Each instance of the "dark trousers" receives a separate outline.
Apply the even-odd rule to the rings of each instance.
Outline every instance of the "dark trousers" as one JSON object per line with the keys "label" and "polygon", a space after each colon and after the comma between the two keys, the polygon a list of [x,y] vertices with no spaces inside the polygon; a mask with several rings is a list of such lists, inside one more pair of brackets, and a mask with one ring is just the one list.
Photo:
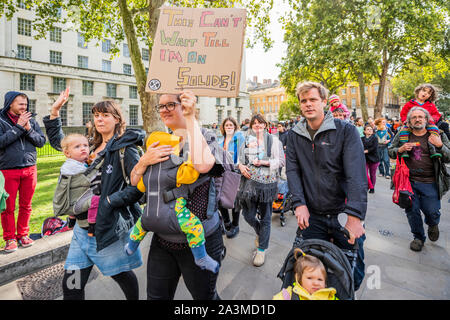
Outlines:
{"label": "dark trousers", "polygon": [[231,224],[235,227],[239,226],[239,221],[240,211],[236,209],[235,208],[231,209],[232,214],[231,215],[232,220],[230,221],[230,218],[229,209],[224,209],[226,208],[219,207],[219,210],[223,219],[224,224],[228,224],[231,222]]}
{"label": "dark trousers", "polygon": [[[216,289],[216,284],[218,275],[206,270],[200,269],[195,263],[193,255],[190,248],[179,250],[164,248],[154,235],[151,245],[147,265],[147,300],[173,300],[181,274],[186,285],[194,300],[208,300],[219,299]],[[221,229],[220,227],[205,239],[206,250],[209,255],[220,264],[222,251],[224,246]]]}
{"label": "dark trousers", "polygon": [[[333,240],[333,244],[342,249],[346,250],[350,250],[354,249],[342,232],[338,231],[341,227],[341,226],[336,215],[324,215],[310,214],[309,223],[309,227],[302,231],[302,238],[306,240],[309,239],[318,239],[328,241]],[[358,253],[356,259],[356,263],[354,271],[354,286],[355,290],[359,289],[365,275],[365,270],[363,244],[365,239],[365,235],[362,237],[356,240],[358,247]]]}
{"label": "dark trousers", "polygon": [[438,225],[440,221],[440,210],[441,206],[439,198],[437,184],[435,183],[423,183],[411,181],[412,190],[414,191],[412,207],[409,209],[405,210],[410,228],[414,238],[424,241],[426,238],[421,213],[422,210],[425,218],[425,224],[432,226]]}

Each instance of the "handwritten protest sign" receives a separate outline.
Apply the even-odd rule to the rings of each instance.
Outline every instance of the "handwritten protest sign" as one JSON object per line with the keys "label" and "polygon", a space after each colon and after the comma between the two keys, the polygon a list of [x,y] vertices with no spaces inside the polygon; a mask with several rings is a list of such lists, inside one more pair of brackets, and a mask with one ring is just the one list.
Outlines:
{"label": "handwritten protest sign", "polygon": [[200,96],[225,97],[238,97],[246,18],[246,9],[216,8],[203,8],[161,7],[160,16],[152,50],[152,54],[147,81],[146,91],[157,93],[178,93],[184,89],[188,89]]}

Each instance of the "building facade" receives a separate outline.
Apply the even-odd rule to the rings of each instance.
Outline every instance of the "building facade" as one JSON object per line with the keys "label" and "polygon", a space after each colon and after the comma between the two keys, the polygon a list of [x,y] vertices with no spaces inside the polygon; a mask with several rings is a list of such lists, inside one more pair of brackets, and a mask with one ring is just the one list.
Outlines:
{"label": "building facade", "polygon": [[[361,101],[359,85],[356,83],[350,83],[344,88],[340,88],[337,93],[341,99],[342,103],[347,106],[350,112],[355,111],[357,116],[361,116]],[[400,109],[406,101],[403,99],[395,95],[392,91],[392,85],[388,78],[386,82],[384,94],[383,109],[382,114],[388,118],[399,117]],[[366,104],[368,107],[368,114],[373,117],[374,113],[374,109],[379,88],[379,83],[374,81],[369,85],[365,86]]]}
{"label": "building facade", "polygon": [[259,113],[264,115],[267,121],[278,121],[278,114],[280,107],[281,103],[286,99],[286,93],[284,88],[280,86],[279,82],[276,79],[273,83],[271,79],[264,79],[262,84],[258,82],[256,75],[252,81],[247,82],[248,86],[248,90],[250,94],[250,108],[253,115]]}
{"label": "building facade", "polygon": [[[24,92],[30,98],[30,109],[36,114],[36,119],[42,127],[42,118],[49,114],[51,106],[66,86],[70,86],[70,99],[61,111],[63,126],[80,127],[91,119],[91,108],[94,103],[104,100],[111,99],[120,104],[127,124],[131,126],[142,126],[142,114],[128,46],[124,42],[120,48],[120,54],[112,59],[110,51],[112,40],[108,39],[98,42],[85,42],[82,34],[74,31],[63,32],[61,28],[55,27],[44,37],[38,40],[33,37],[37,34],[32,27],[32,22],[35,16],[32,10],[20,9],[10,21],[0,16],[0,88],[0,96],[11,90]],[[219,109],[215,98],[202,97],[199,101],[199,120],[205,125],[217,122],[223,114],[230,114],[237,118],[250,113],[248,95],[245,91],[245,83],[241,82],[242,93],[228,105],[226,99],[221,99]],[[141,52],[144,65],[147,71],[149,66],[149,51],[141,42]],[[243,65],[243,77],[245,74],[245,59]]]}

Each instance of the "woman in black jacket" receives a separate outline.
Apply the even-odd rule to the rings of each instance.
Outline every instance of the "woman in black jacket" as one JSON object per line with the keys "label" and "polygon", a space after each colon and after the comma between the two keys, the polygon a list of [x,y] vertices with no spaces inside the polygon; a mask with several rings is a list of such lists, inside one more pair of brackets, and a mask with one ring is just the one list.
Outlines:
{"label": "woman in black jacket", "polygon": [[379,163],[379,159],[377,151],[378,147],[378,139],[374,134],[372,126],[367,124],[364,129],[364,135],[361,139],[364,147],[364,151],[366,160],[366,170],[368,177],[369,193],[374,193],[374,189],[376,181],[376,171],[378,167]]}
{"label": "woman in black jacket", "polygon": [[[111,276],[120,286],[128,300],[138,300],[139,294],[137,278],[132,270],[142,265],[142,257],[139,249],[130,257],[124,252],[123,247],[127,243],[129,231],[142,212],[138,203],[142,194],[137,188],[127,184],[124,173],[129,177],[132,170],[140,158],[137,145],[142,145],[145,135],[145,131],[127,128],[119,106],[114,101],[102,101],[95,104],[92,108],[94,123],[92,130],[91,149],[90,157],[94,165],[102,159],[103,163],[99,172],[94,179],[95,183],[100,183],[100,197],[96,221],[94,237],[89,237],[87,228],[81,228],[78,223],[73,230],[73,235],[65,265],[65,274],[63,280],[63,299],[68,300],[79,300],[84,299],[84,290],[94,263],[104,276]],[[61,150],[61,141],[64,136],[59,111],[68,98],[69,92],[66,88],[52,107],[50,116],[46,116],[43,120],[50,143],[56,150]],[[73,285],[74,275],[77,281],[78,287]],[[123,166],[120,158],[123,150]],[[75,217],[82,219],[81,214]]]}

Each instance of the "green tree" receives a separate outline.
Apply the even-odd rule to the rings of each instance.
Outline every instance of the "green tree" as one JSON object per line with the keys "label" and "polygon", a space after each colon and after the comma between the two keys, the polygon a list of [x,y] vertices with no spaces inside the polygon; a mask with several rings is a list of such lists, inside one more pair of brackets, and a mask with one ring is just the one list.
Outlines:
{"label": "green tree", "polygon": [[438,100],[436,104],[441,113],[450,114],[450,60],[437,56],[430,52],[425,54],[427,57],[428,63],[422,65],[422,63],[411,59],[397,75],[392,79],[393,91],[396,95],[403,97],[408,100],[414,98],[414,89],[419,85],[425,83],[433,84],[439,90]]}
{"label": "green tree", "polygon": [[[360,89],[363,115],[367,114],[365,110],[364,86],[376,77],[379,81],[379,87],[374,114],[376,118],[381,116],[384,98],[384,90],[388,74],[400,69],[410,57],[423,59],[423,53],[430,47],[445,52],[444,38],[448,25],[448,11],[444,1],[438,0],[417,1],[413,0],[337,0],[333,1],[323,0],[291,0],[290,2],[294,10],[285,17],[285,41],[288,45],[287,54],[282,65],[282,83],[291,91],[298,80],[315,80],[324,84],[331,92],[350,81],[358,81]],[[330,74],[331,78],[322,76]]]}
{"label": "green tree", "polygon": [[280,108],[278,114],[278,118],[280,121],[289,120],[298,116],[301,115],[300,107],[298,101],[296,97],[289,94],[288,94],[286,100],[281,103]]}
{"label": "green tree", "polygon": [[[153,106],[157,104],[158,95],[145,92],[147,76],[144,65],[142,60],[140,42],[144,42],[149,51],[149,56],[151,60],[153,41],[159,18],[159,7],[165,3],[172,5],[184,7],[246,7],[248,14],[247,21],[248,29],[253,36],[247,39],[247,45],[251,46],[261,40],[265,48],[269,48],[272,44],[267,27],[270,22],[269,13],[273,6],[273,1],[245,0],[217,0],[213,1],[201,0],[170,0],[166,2],[162,0],[1,0],[0,5],[0,17],[4,15],[10,20],[21,5],[31,9],[36,13],[36,17],[32,24],[33,29],[37,31],[37,38],[44,38],[55,25],[62,26],[64,31],[73,30],[82,33],[86,42],[111,39],[111,58],[119,54],[121,44],[126,40],[129,50],[141,105],[144,128],[147,132],[160,129],[162,125]],[[60,15],[62,10],[65,14]]]}

